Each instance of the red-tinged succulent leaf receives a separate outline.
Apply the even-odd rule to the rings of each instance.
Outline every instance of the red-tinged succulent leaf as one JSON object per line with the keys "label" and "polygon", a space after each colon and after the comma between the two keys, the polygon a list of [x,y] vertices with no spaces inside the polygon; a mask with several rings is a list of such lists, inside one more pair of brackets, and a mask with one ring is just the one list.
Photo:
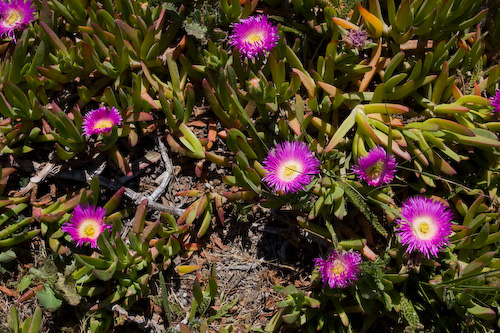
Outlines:
{"label": "red-tinged succulent leaf", "polygon": [[135,130],[130,130],[130,131],[128,135],[128,142],[131,147],[135,147],[137,145],[139,137]]}
{"label": "red-tinged succulent leaf", "polygon": [[345,136],[354,125],[356,121],[356,110],[353,110],[350,114],[344,121],[337,130],[334,135],[325,149],[325,152],[328,152],[332,150]]}
{"label": "red-tinged succulent leaf", "polygon": [[208,199],[208,195],[205,195],[198,199],[199,201],[197,208],[196,214],[196,218],[199,218],[203,212],[207,207],[209,203],[210,203]]}
{"label": "red-tinged succulent leaf", "polygon": [[455,232],[457,232],[467,229],[467,227],[462,225],[452,225],[452,230]]}
{"label": "red-tinged succulent leaf", "polygon": [[161,224],[160,220],[156,220],[158,221],[148,223],[147,221],[146,223],[146,227],[144,227],[142,234],[143,239],[147,241],[154,237],[156,234]]}
{"label": "red-tinged succulent leaf", "polygon": [[208,229],[211,223],[212,217],[211,210],[207,210],[206,212],[205,210],[205,215],[203,219],[198,232],[196,236],[198,239],[204,236]]}
{"label": "red-tinged succulent leaf", "polygon": [[296,117],[294,117],[288,119],[288,123],[290,127],[296,135],[300,135],[302,132],[301,126],[300,123]]}
{"label": "red-tinged succulent leaf", "polygon": [[409,108],[405,106],[397,104],[383,103],[371,103],[373,104],[369,104],[363,105],[366,114],[376,113],[387,114],[401,114],[409,112]]}
{"label": "red-tinged succulent leaf", "polygon": [[127,161],[123,156],[119,150],[113,144],[107,151],[110,156],[115,163],[123,174],[126,176],[131,176],[132,174],[129,163]]}
{"label": "red-tinged succulent leaf", "polygon": [[83,189],[80,192],[64,202],[62,198],[58,199],[63,202],[57,209],[51,212],[52,213],[56,213],[62,211],[67,212],[72,209],[79,203],[80,203],[81,197],[82,195],[89,196],[91,195],[92,191]]}
{"label": "red-tinged succulent leaf", "polygon": [[53,214],[44,214],[42,213],[42,209],[37,207],[33,207],[32,212],[33,210],[33,215],[36,220],[40,222],[48,223],[52,223],[58,221],[58,220],[67,213],[65,211],[61,211]]}
{"label": "red-tinged succulent leaf", "polygon": [[[0,207],[4,207],[13,203],[13,200],[0,200]],[[0,186],[5,185],[5,184],[0,183]]]}
{"label": "red-tinged succulent leaf", "polygon": [[140,50],[140,43],[138,34],[137,30],[133,28],[122,20],[117,19],[114,21],[116,25],[129,36],[133,46],[134,51],[136,51]]}
{"label": "red-tinged succulent leaf", "polygon": [[461,143],[464,144],[477,147],[484,148],[489,148],[493,147],[500,148],[500,141],[489,138],[482,136],[473,136],[475,137],[462,135],[449,131],[451,132],[446,132],[449,134],[455,139]]}
{"label": "red-tinged succulent leaf", "polygon": [[452,104],[441,104],[436,106],[433,110],[434,113],[440,114],[461,113],[466,113],[470,111],[469,108],[454,103]]}
{"label": "red-tinged succulent leaf", "polygon": [[196,136],[186,124],[182,123],[179,125],[179,129],[184,136],[178,138],[185,146],[189,148],[189,151],[187,151],[188,156],[201,159],[205,157],[205,153],[202,145],[199,140]]}
{"label": "red-tinged succulent leaf", "polygon": [[[407,151],[403,151],[400,147],[401,146],[397,143],[398,142],[394,140],[393,139],[391,148],[393,153],[406,160],[409,161],[411,160],[411,156]],[[374,130],[377,136],[381,141],[384,146],[388,147],[388,136],[384,133],[378,130]]]}
{"label": "red-tinged succulent leaf", "polygon": [[53,238],[49,238],[48,240],[49,246],[54,252],[59,254],[62,255],[68,253],[69,249],[68,247],[62,245],[59,241],[59,240]]}
{"label": "red-tinged succulent leaf", "polygon": [[224,191],[223,196],[232,201],[240,200],[247,201],[253,200],[256,196],[256,193],[252,191],[239,191],[237,192],[225,192]]}
{"label": "red-tinged succulent leaf", "polygon": [[438,154],[434,151],[432,151],[432,153],[434,156],[434,163],[437,168],[442,172],[447,175],[455,175],[457,172],[450,166],[448,162],[447,162]]}
{"label": "red-tinged succulent leaf", "polygon": [[439,118],[430,118],[423,123],[426,124],[434,124],[439,126],[439,129],[445,129],[455,133],[467,136],[471,136],[471,137],[475,136],[474,132],[470,129],[460,124],[450,120]]}
{"label": "red-tinged succulent leaf", "polygon": [[131,112],[127,112],[126,116],[124,118],[124,122],[147,121],[152,121],[153,119],[152,115],[150,113],[142,112],[135,112],[129,111]]}
{"label": "red-tinged succulent leaf", "polygon": [[310,121],[310,125],[311,124],[317,129],[322,132],[328,134],[326,135],[332,136],[334,135],[336,130],[328,123],[321,119],[317,117],[312,117]]}
{"label": "red-tinged succulent leaf", "polygon": [[306,89],[310,98],[312,98],[316,95],[315,91],[316,87],[314,80],[309,76],[300,70],[296,68],[292,68],[292,72],[297,75],[298,75],[302,83]]}
{"label": "red-tinged succulent leaf", "polygon": [[467,312],[471,313],[474,316],[484,320],[492,320],[496,318],[496,313],[493,309],[486,307],[481,306],[472,302],[475,306],[467,308]]}
{"label": "red-tinged succulent leaf", "polygon": [[167,134],[167,142],[173,151],[174,151],[179,154],[184,156],[187,155],[187,150],[180,145],[170,134]]}
{"label": "red-tinged succulent leaf", "polygon": [[373,28],[374,38],[378,38],[382,35],[383,29],[383,22],[381,21],[374,15],[364,8],[358,3],[358,8],[359,12],[365,21],[366,22]]}
{"label": "red-tinged succulent leaf", "polygon": [[64,84],[70,82],[73,78],[67,75],[62,74],[54,65],[52,65],[47,68],[41,66],[37,66],[37,70],[41,75],[53,80],[54,80],[59,83]]}
{"label": "red-tinged succulent leaf", "polygon": [[188,190],[184,191],[180,191],[176,193],[175,192],[175,196],[180,196],[195,197],[202,193],[201,191],[195,190]]}
{"label": "red-tinged succulent leaf", "polygon": [[118,206],[121,201],[122,198],[125,191],[125,187],[122,187],[112,196],[104,206],[106,210],[106,216],[109,216]]}
{"label": "red-tinged succulent leaf", "polygon": [[461,97],[454,103],[461,105],[474,104],[479,105],[486,106],[490,105],[490,100],[481,96],[471,95],[466,95]]}
{"label": "red-tinged succulent leaf", "polygon": [[21,295],[16,302],[19,303],[23,302],[33,297],[36,293],[37,292],[42,290],[43,288],[44,290],[44,286],[45,285],[41,284],[30,289]]}
{"label": "red-tinged succulent leaf", "polygon": [[363,255],[367,258],[372,261],[375,261],[378,257],[378,255],[371,250],[366,244],[361,251]]}
{"label": "red-tinged succulent leaf", "polygon": [[194,202],[187,208],[186,209],[182,215],[178,218],[177,223],[179,225],[183,224],[187,219],[188,216],[191,212],[192,211],[196,209],[199,202],[199,199]]}
{"label": "red-tinged succulent leaf", "polygon": [[381,122],[389,126],[389,122],[392,127],[402,127],[405,125],[404,124],[401,120],[401,119],[391,117],[383,114],[377,113],[370,113],[372,114],[367,114],[368,119],[373,119]]}
{"label": "red-tinged succulent leaf", "polygon": [[489,130],[495,132],[500,132],[500,122],[491,122],[487,123],[484,123],[484,124],[488,129]]}
{"label": "red-tinged succulent leaf", "polygon": [[463,94],[459,88],[454,84],[452,86],[452,90],[453,98],[454,96],[455,100],[457,100],[462,97],[463,97]]}
{"label": "red-tinged succulent leaf", "polygon": [[159,106],[158,106],[154,100],[146,91],[142,91],[140,95],[143,101],[145,101],[154,109],[158,109]]}
{"label": "red-tinged succulent leaf", "polygon": [[372,50],[372,56],[369,64],[372,68],[370,71],[365,73],[360,85],[358,91],[361,92],[365,91],[370,83],[376,72],[383,67],[384,63],[385,62],[379,62],[382,50],[382,41],[380,38],[377,45],[377,47]]}
{"label": "red-tinged succulent leaf", "polygon": [[205,158],[209,161],[214,163],[220,166],[228,167],[230,166],[230,162],[228,157],[224,156],[217,155],[216,153],[206,151],[205,154]]}
{"label": "red-tinged succulent leaf", "polygon": [[332,21],[339,26],[345,29],[348,29],[359,30],[359,27],[351,22],[338,17],[332,17]]}
{"label": "red-tinged succulent leaf", "polygon": [[141,202],[137,207],[136,209],[136,213],[132,222],[132,229],[134,233],[138,234],[142,232],[144,228],[145,219],[146,217],[148,200],[144,198]]}
{"label": "red-tinged succulent leaf", "polygon": [[367,136],[371,138],[377,145],[381,145],[381,140],[370,125],[368,119],[366,115],[362,110],[358,108],[357,110],[355,119],[358,126],[358,131]]}
{"label": "red-tinged succulent leaf", "polygon": [[66,47],[59,37],[57,35],[46,23],[42,22],[38,23],[42,29],[47,35],[49,38],[50,42],[54,45],[55,49],[60,51],[66,55],[68,55],[68,51]]}
{"label": "red-tinged succulent leaf", "polygon": [[213,119],[210,119],[209,123],[208,136],[208,142],[206,148],[208,150],[210,150],[212,147],[215,141],[217,136],[217,132],[216,125]]}
{"label": "red-tinged succulent leaf", "polygon": [[231,176],[227,175],[222,177],[222,182],[225,184],[232,186],[237,186],[236,176]]}
{"label": "red-tinged succulent leaf", "polygon": [[195,175],[199,178],[203,177],[202,176],[203,170],[204,160],[201,160],[196,163],[195,164]]}
{"label": "red-tinged succulent leaf", "polygon": [[320,81],[318,81],[317,84],[319,86],[327,93],[328,93],[331,98],[333,98],[337,95],[339,94],[343,94],[343,91],[342,91],[336,87],[327,83]]}
{"label": "red-tinged succulent leaf", "polygon": [[215,205],[217,212],[217,214],[222,226],[224,227],[225,222],[223,205],[222,201],[222,197],[218,194],[215,194],[214,197]]}
{"label": "red-tinged succulent leaf", "polygon": [[354,249],[356,250],[360,250],[365,246],[367,242],[366,239],[349,239],[351,240],[346,240],[340,241],[338,245],[346,250]]}
{"label": "red-tinged succulent leaf", "polygon": [[478,82],[474,82],[474,94],[477,96],[481,96],[481,90],[478,84],[476,83]]}

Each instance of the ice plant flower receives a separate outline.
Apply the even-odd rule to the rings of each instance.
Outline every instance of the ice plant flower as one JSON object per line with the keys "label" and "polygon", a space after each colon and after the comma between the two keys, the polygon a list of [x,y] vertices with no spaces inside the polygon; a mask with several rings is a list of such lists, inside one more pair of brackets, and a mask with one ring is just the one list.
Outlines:
{"label": "ice plant flower", "polygon": [[319,173],[319,168],[320,162],[309,149],[307,145],[303,142],[287,142],[279,144],[269,152],[263,163],[263,167],[267,172],[263,179],[265,183],[274,188],[275,191],[281,191],[284,193],[294,193],[302,189],[311,182],[312,175]]}
{"label": "ice plant flower", "polygon": [[403,204],[401,210],[401,217],[395,221],[398,225],[396,232],[400,235],[401,243],[408,246],[406,252],[410,253],[416,251],[420,252],[430,259],[430,255],[436,256],[444,247],[450,245],[448,238],[452,231],[452,222],[453,214],[442,202],[419,196],[408,198]]}
{"label": "ice plant flower", "polygon": [[82,128],[83,128],[83,132],[86,137],[89,137],[93,134],[98,134],[110,132],[114,124],[115,125],[120,125],[122,121],[122,117],[118,111],[114,106],[110,109],[105,107],[101,107],[98,109],[96,109],[89,112],[84,116]]}
{"label": "ice plant flower", "polygon": [[97,248],[97,239],[104,230],[111,228],[111,225],[103,223],[106,211],[105,208],[98,207],[91,205],[85,206],[81,205],[77,205],[74,210],[73,215],[69,222],[64,223],[62,226],[62,231],[70,234],[72,241],[76,242],[76,246],[81,246],[88,241],[93,248]]}
{"label": "ice plant flower", "polygon": [[500,117],[500,89],[495,91],[495,96],[490,97],[491,105],[493,106],[494,110],[498,117]]}
{"label": "ice plant flower", "polygon": [[358,275],[361,270],[360,266],[359,266],[362,260],[359,252],[346,252],[334,250],[329,253],[326,259],[318,258],[314,259],[315,265],[323,282],[323,288],[327,283],[330,288],[344,288],[350,285],[358,279]]}
{"label": "ice plant flower", "polygon": [[229,43],[230,45],[239,49],[242,57],[245,56],[252,59],[273,49],[279,41],[279,37],[277,27],[272,25],[268,20],[267,16],[263,15],[258,16],[253,16],[240,20],[240,22],[235,24],[232,34],[231,33]]}
{"label": "ice plant flower", "polygon": [[371,41],[368,37],[368,33],[364,30],[360,30],[350,29],[346,34],[344,38],[347,43],[358,49],[363,49],[367,42]]}
{"label": "ice plant flower", "polygon": [[5,1],[0,1],[0,36],[7,37],[11,37],[15,42],[15,30],[22,29],[27,26],[34,20],[35,8],[31,0],[10,0],[9,2]]}
{"label": "ice plant flower", "polygon": [[367,156],[359,158],[357,162],[359,164],[352,167],[353,172],[360,178],[366,181],[371,186],[378,186],[389,183],[393,180],[397,165],[396,160],[393,155],[389,154],[381,147],[376,146],[369,151]]}

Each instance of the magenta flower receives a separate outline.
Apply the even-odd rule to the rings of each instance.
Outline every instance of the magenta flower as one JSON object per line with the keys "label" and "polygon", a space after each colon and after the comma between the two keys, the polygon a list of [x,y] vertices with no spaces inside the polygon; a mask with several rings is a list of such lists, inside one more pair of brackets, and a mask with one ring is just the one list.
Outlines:
{"label": "magenta flower", "polygon": [[10,2],[4,1],[0,1],[0,37],[11,37],[15,42],[15,30],[23,29],[27,26],[34,20],[35,8],[31,0],[10,0]]}
{"label": "magenta flower", "polygon": [[448,238],[452,231],[452,222],[453,214],[442,202],[419,196],[407,199],[403,204],[401,211],[401,217],[395,221],[398,225],[396,232],[400,235],[402,245],[408,245],[406,252],[409,253],[417,251],[423,254],[430,259],[430,255],[436,256],[444,247],[450,245]]}
{"label": "magenta flower", "polygon": [[358,275],[361,270],[360,266],[359,266],[362,260],[359,252],[345,252],[336,250],[332,250],[326,259],[318,258],[314,259],[315,266],[318,270],[323,282],[323,288],[328,282],[329,288],[344,288],[350,285],[358,279]]}
{"label": "magenta flower", "polygon": [[74,210],[73,215],[70,221],[63,224],[62,227],[63,232],[70,234],[72,241],[76,242],[76,246],[82,246],[84,242],[90,242],[90,244],[93,248],[97,248],[97,239],[104,230],[111,228],[111,225],[103,223],[106,212],[106,208],[96,207],[90,204],[89,206],[77,205]]}
{"label": "magenta flower", "polygon": [[378,186],[389,183],[393,180],[397,165],[396,160],[393,155],[389,154],[381,147],[374,147],[369,151],[367,156],[359,158],[357,162],[359,164],[352,167],[353,172],[360,178],[366,181],[371,186]]}
{"label": "magenta flower", "polygon": [[307,145],[303,142],[283,142],[269,152],[263,163],[263,167],[267,172],[263,179],[269,186],[273,187],[275,191],[281,191],[284,193],[293,193],[303,189],[307,185],[311,182],[312,175],[319,173],[319,168],[320,162],[309,149]]}
{"label": "magenta flower", "polygon": [[243,19],[238,23],[235,24],[232,34],[231,33],[229,43],[230,45],[239,49],[242,57],[245,56],[252,59],[273,49],[279,41],[279,37],[277,27],[272,25],[268,20],[267,16],[263,15],[259,16],[254,16]]}
{"label": "magenta flower", "polygon": [[345,37],[345,41],[349,44],[358,49],[363,49],[366,43],[372,40],[368,39],[368,35],[366,31],[364,30],[359,30],[351,29],[346,33]]}
{"label": "magenta flower", "polygon": [[120,125],[122,121],[122,117],[118,111],[114,106],[110,109],[105,107],[101,107],[98,109],[96,109],[89,112],[84,116],[82,128],[83,128],[83,132],[86,137],[89,137],[93,134],[109,133],[114,125]]}
{"label": "magenta flower", "polygon": [[491,105],[493,106],[495,114],[496,113],[500,118],[500,90],[496,90],[495,95],[495,96],[490,97]]}

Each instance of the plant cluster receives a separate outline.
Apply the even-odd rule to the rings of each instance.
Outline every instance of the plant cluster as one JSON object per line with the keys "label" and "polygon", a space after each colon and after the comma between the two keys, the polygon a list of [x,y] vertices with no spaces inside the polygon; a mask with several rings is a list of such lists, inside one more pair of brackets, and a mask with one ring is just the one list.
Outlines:
{"label": "plant cluster", "polygon": [[[20,302],[36,295],[42,308],[54,311],[66,304],[82,309],[86,330],[104,333],[121,319],[113,317],[112,306],[126,309],[151,293],[151,280],[159,277],[166,324],[173,324],[164,279],[177,255],[202,250],[201,240],[217,220],[224,227],[224,201],[261,205],[290,215],[298,226],[330,246],[315,260],[309,288],[300,290],[293,286],[274,287],[284,297],[267,326],[252,330],[271,331],[301,327],[310,331],[379,331],[388,329],[462,331],[498,329],[500,260],[499,246],[500,112],[499,15],[479,0],[369,0],[358,2],[345,0],[210,0],[193,2],[140,0],[0,0],[0,154],[5,163],[0,175],[0,263],[12,261],[22,242],[46,242],[49,252],[42,265],[31,268],[22,286]],[[131,151],[138,151],[153,136],[162,150],[163,140],[175,155],[191,159],[198,178],[210,163],[224,171],[223,181],[232,191],[190,189],[176,194],[195,198],[185,210],[155,204],[158,192],[144,198],[118,184],[136,173],[130,160]],[[227,301],[216,311],[207,311],[218,295],[214,271],[206,281],[195,280],[187,325],[180,325],[180,331],[205,330],[236,303]],[[35,188],[51,173],[55,162],[80,176],[86,184],[52,200],[37,201]],[[44,177],[32,177],[20,191],[7,192],[19,171],[14,161],[44,156],[47,167]],[[32,331],[41,321],[40,308],[21,324],[14,306],[8,323],[13,331]],[[114,179],[105,178],[82,163],[96,159],[109,163]],[[191,127],[197,109],[208,106],[202,132]],[[191,265],[177,265],[174,270],[184,275],[200,268]]]}

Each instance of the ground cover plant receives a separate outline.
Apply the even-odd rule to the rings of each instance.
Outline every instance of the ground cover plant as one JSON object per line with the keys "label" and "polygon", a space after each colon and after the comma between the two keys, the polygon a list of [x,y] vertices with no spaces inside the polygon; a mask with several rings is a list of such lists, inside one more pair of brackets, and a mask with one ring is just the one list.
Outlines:
{"label": "ground cover plant", "polygon": [[11,332],[207,331],[442,332],[498,331],[500,325],[499,185],[500,181],[500,4],[493,0],[207,0],[203,1],[63,0],[0,0],[0,278],[0,328]]}

